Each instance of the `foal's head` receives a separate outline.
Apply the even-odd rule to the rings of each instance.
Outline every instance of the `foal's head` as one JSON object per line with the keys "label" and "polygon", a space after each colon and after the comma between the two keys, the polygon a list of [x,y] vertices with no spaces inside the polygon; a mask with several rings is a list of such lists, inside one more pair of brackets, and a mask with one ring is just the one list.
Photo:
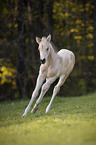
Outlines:
{"label": "foal's head", "polygon": [[36,41],[39,45],[39,49],[38,47],[40,54],[40,60],[42,64],[45,64],[48,57],[50,53],[50,45],[51,35],[50,35],[46,38],[47,37],[42,37],[42,39],[38,38],[39,37],[36,37]]}

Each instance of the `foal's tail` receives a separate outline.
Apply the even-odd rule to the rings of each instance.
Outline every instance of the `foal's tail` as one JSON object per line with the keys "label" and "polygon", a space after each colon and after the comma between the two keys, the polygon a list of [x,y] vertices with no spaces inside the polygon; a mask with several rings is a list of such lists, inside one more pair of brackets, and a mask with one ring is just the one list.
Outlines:
{"label": "foal's tail", "polygon": [[72,53],[70,57],[71,61],[71,64],[69,65],[72,65],[72,71],[75,64],[75,56],[73,52]]}
{"label": "foal's tail", "polygon": [[70,59],[69,57],[70,61],[70,64],[69,62],[68,68],[66,72],[66,79],[72,71],[75,64],[75,56],[73,52],[71,52]]}

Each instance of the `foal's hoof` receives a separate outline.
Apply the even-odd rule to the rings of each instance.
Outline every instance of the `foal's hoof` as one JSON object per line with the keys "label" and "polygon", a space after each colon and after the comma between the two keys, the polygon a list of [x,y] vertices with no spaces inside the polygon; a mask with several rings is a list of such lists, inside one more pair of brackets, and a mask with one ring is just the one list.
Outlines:
{"label": "foal's hoof", "polygon": [[32,114],[36,113],[37,109],[38,111],[38,106],[37,108],[33,108],[31,112]]}
{"label": "foal's hoof", "polygon": [[46,113],[48,113],[50,110],[50,108],[47,108],[45,112]]}
{"label": "foal's hoof", "polygon": [[22,116],[23,117],[28,115],[26,114],[25,112]]}
{"label": "foal's hoof", "polygon": [[40,104],[35,104],[31,112],[32,113],[34,114],[38,109],[38,108]]}

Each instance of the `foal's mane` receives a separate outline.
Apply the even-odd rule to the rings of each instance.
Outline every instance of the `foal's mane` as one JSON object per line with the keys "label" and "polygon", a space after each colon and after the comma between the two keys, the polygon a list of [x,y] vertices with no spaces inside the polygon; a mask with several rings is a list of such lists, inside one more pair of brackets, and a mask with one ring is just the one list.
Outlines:
{"label": "foal's mane", "polygon": [[56,47],[52,41],[50,41],[50,43],[52,47],[56,53],[58,52],[58,48]]}

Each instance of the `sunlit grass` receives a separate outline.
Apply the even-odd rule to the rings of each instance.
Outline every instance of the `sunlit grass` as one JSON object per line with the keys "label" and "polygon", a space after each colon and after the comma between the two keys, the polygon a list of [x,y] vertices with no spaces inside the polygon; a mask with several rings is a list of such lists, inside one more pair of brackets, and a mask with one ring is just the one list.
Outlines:
{"label": "sunlit grass", "polygon": [[33,115],[29,112],[28,116],[23,118],[21,117],[24,111],[24,107],[26,103],[27,104],[29,100],[27,101],[20,101],[2,102],[0,105],[0,145],[52,145],[95,145],[96,143],[96,93],[92,94],[80,97],[65,98],[61,97],[56,97],[52,105],[52,107],[49,113],[45,115],[45,110],[47,105],[48,105],[50,98],[44,98],[40,106],[38,111]]}

